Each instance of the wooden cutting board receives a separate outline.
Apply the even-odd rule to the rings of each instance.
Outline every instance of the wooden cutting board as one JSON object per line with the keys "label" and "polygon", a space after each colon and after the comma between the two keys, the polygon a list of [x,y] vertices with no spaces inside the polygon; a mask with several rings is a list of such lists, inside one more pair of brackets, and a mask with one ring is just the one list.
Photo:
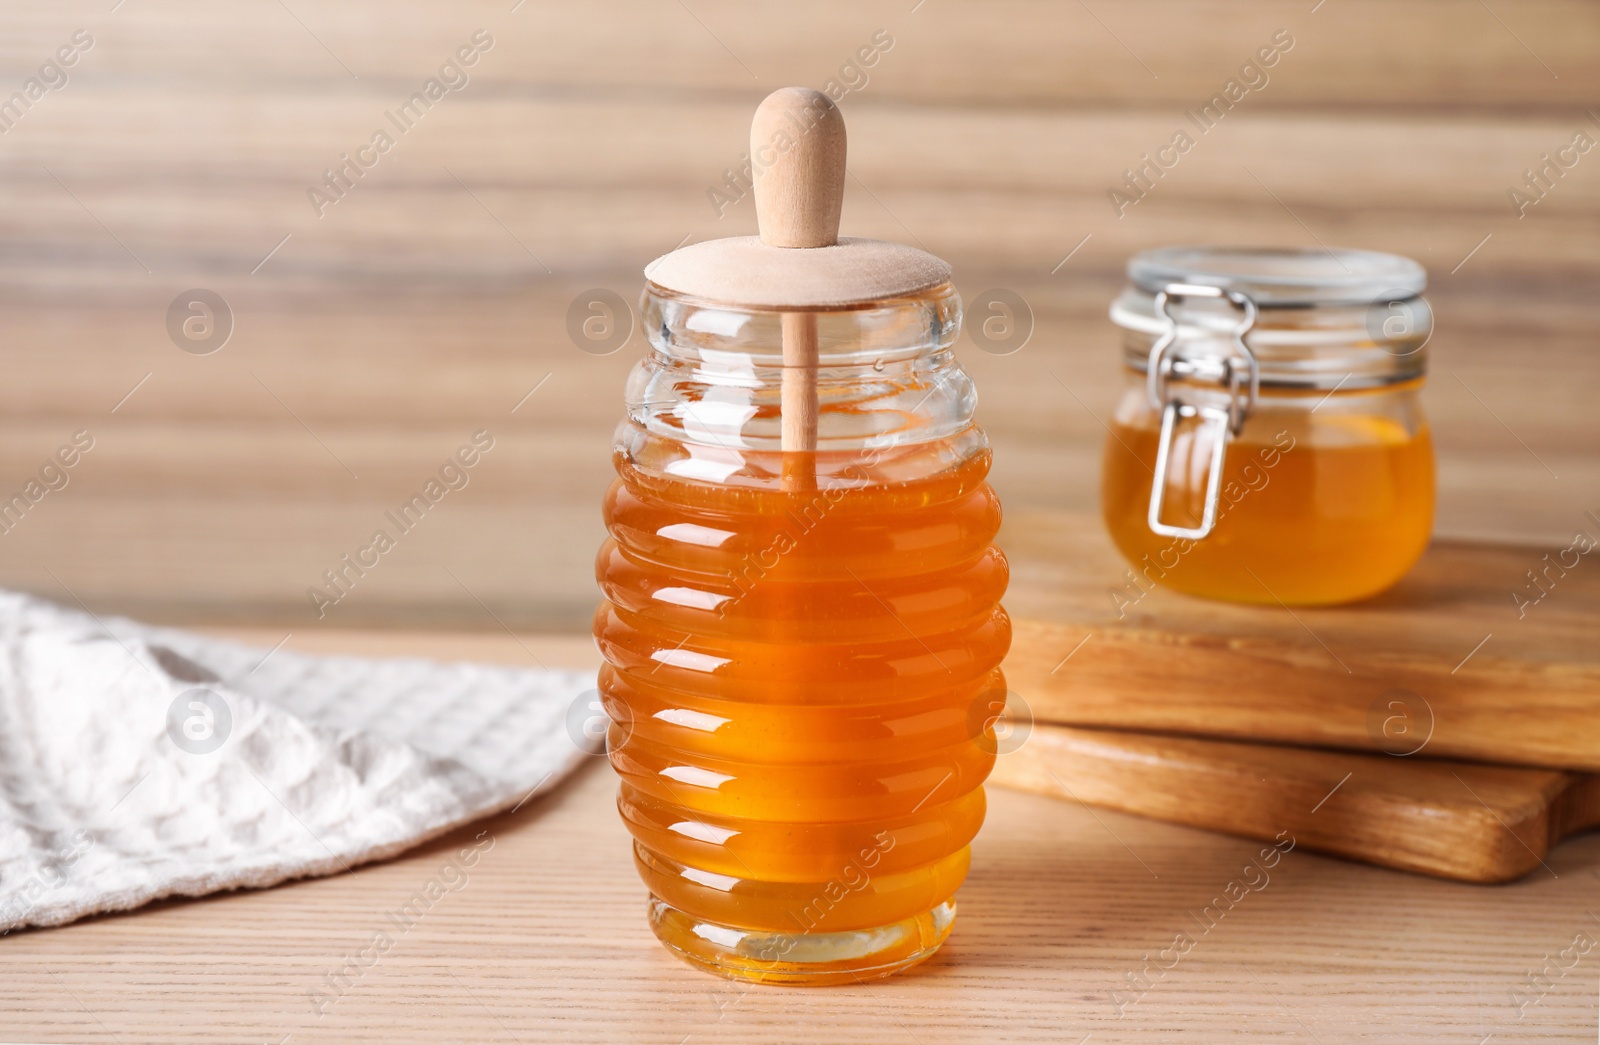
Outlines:
{"label": "wooden cutting board", "polygon": [[[1357,605],[1318,609],[1235,605],[1136,587],[1095,519],[1039,515],[1008,520],[1002,539],[1018,579],[1006,599],[1017,629],[1005,668],[1010,688],[1024,698],[1038,721],[1464,759],[1540,767],[1600,771],[1600,548],[1578,557],[1563,571],[1548,564],[1559,557],[1572,562],[1571,540],[1536,548],[1439,541],[1396,589]],[[1574,530],[1600,537],[1600,520],[1575,515]],[[1535,588],[1528,571],[1547,571]]]}
{"label": "wooden cutting board", "polygon": [[1017,749],[999,757],[991,783],[1279,844],[1292,839],[1295,846],[1394,868],[1473,882],[1506,882],[1541,867],[1551,847],[1562,839],[1600,824],[1600,776],[1429,759],[1350,753],[1035,724]]}

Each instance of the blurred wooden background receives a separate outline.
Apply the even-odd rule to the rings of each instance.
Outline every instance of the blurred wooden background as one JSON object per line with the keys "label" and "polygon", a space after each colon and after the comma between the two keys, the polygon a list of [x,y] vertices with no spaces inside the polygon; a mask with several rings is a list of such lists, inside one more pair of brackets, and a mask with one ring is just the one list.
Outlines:
{"label": "blurred wooden background", "polygon": [[[584,630],[595,599],[590,571],[624,376],[644,344],[638,332],[613,356],[583,353],[566,334],[567,309],[579,291],[606,287],[636,301],[643,264],[683,241],[754,231],[748,200],[718,216],[707,195],[739,157],[753,104],[781,84],[846,82],[851,139],[846,231],[918,243],[952,261],[965,296],[1010,287],[1032,304],[1037,328],[1025,350],[1000,358],[965,344],[1012,529],[1063,510],[1093,522],[1101,425],[1119,377],[1106,310],[1131,251],[1191,241],[1359,246],[1407,253],[1429,267],[1438,322],[1428,400],[1440,450],[1440,534],[1561,543],[1599,506],[1600,151],[1587,155],[1520,219],[1507,191],[1582,130],[1600,140],[1600,6],[1580,0],[1304,0],[1297,2],[870,0],[789,5],[703,0],[579,4],[145,0],[59,0],[0,8],[0,98],[13,92],[80,29],[94,38],[61,87],[42,96],[0,138],[0,493],[18,489],[76,429],[89,429],[95,448],[0,543],[0,584],[163,620],[319,625],[305,593],[478,428],[497,439],[465,490],[451,494],[329,613],[325,624]],[[1269,76],[1121,219],[1106,192],[1177,128],[1282,29],[1295,40]],[[319,218],[306,194],[480,28],[494,40],[469,75]],[[165,329],[168,304],[196,286],[222,294],[236,317],[231,340],[211,356],[180,352]],[[868,69],[844,67],[881,32],[893,40]]]}

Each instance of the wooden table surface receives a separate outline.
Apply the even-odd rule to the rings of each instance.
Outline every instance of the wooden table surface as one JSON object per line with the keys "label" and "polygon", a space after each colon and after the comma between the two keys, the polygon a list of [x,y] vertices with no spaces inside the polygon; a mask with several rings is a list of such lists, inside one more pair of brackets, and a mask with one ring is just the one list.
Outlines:
{"label": "wooden table surface", "polygon": [[[1600,153],[1587,152],[1520,215],[1509,190],[1581,134],[1600,141],[1600,6],[1581,0],[1311,0],[1267,6],[1243,0],[830,0],[808,4],[362,0],[15,0],[0,7],[0,104],[83,31],[64,81],[0,125],[0,495],[20,488],[75,431],[92,435],[94,448],[0,540],[0,584],[108,613],[194,626],[253,626],[264,643],[526,659],[507,627],[546,654],[584,658],[610,438],[641,332],[609,356],[587,353],[568,333],[569,308],[596,287],[636,301],[643,264],[679,243],[754,231],[749,200],[716,211],[709,194],[738,162],[753,105],[777,85],[841,83],[851,136],[844,230],[919,244],[951,261],[965,298],[1008,287],[1031,305],[1033,338],[1012,356],[959,345],[979,387],[1012,549],[1047,533],[1093,533],[1101,426],[1122,381],[1106,311],[1130,252],[1183,241],[1357,246],[1406,253],[1427,265],[1438,323],[1426,400],[1439,452],[1439,535],[1565,545],[1600,507]],[[1447,884],[1296,854],[1121,1016],[1109,997],[1243,869],[1254,845],[1032,797],[996,792],[952,945],[923,972],[887,984],[815,993],[736,989],[678,967],[649,939],[607,772],[597,764],[541,802],[491,824],[498,844],[465,888],[319,1019],[304,995],[445,857],[447,843],[347,876],[0,939],[0,1041],[684,1040],[1429,1041],[1592,1040],[1600,949],[1528,986],[1579,932],[1600,935],[1594,838],[1558,848],[1548,874],[1494,890]],[[472,475],[323,617],[305,594],[476,430],[496,440]],[[491,41],[452,90],[320,216],[307,194],[480,29]],[[1121,217],[1107,193],[1234,77],[1260,84]],[[196,287],[221,295],[234,322],[227,344],[204,356],[168,331],[168,306]],[[1294,41],[1260,77],[1240,68],[1281,32]]]}

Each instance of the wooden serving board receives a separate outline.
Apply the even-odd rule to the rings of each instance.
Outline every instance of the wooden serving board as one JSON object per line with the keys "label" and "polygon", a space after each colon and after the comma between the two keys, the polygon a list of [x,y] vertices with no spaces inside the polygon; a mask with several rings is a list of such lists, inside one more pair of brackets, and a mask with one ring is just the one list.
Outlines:
{"label": "wooden serving board", "polygon": [[1600,824],[1600,776],[1407,757],[1361,754],[1035,724],[1018,749],[1000,756],[990,782],[1087,804],[1266,841],[1294,840],[1296,846],[1389,867],[1473,882],[1504,882],[1540,868],[1550,848],[1562,839]]}
{"label": "wooden serving board", "polygon": [[[1542,597],[1527,576],[1570,547],[1570,539],[1539,548],[1438,541],[1401,585],[1364,603],[1329,609],[1234,605],[1154,589],[1146,595],[1129,586],[1128,569],[1093,520],[1039,515],[1009,521],[1002,536],[1016,576],[1026,577],[1006,598],[1016,624],[1012,651],[1004,665],[1011,690],[1023,697],[1037,720],[1057,723],[1486,761],[1494,763],[1600,771],[1600,547],[1563,572],[1550,567]],[[1576,515],[1573,529],[1600,537],[1600,521]]]}

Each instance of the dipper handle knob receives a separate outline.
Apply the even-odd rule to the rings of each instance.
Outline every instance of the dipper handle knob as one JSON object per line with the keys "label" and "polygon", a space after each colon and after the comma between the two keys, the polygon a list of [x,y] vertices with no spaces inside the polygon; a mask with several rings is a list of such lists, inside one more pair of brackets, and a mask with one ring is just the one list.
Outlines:
{"label": "dipper handle knob", "polygon": [[773,92],[759,105],[752,122],[750,151],[756,209],[760,239],[769,246],[807,248],[834,245],[837,241],[845,176],[846,134],[842,114],[832,100],[818,90],[789,86]]}

